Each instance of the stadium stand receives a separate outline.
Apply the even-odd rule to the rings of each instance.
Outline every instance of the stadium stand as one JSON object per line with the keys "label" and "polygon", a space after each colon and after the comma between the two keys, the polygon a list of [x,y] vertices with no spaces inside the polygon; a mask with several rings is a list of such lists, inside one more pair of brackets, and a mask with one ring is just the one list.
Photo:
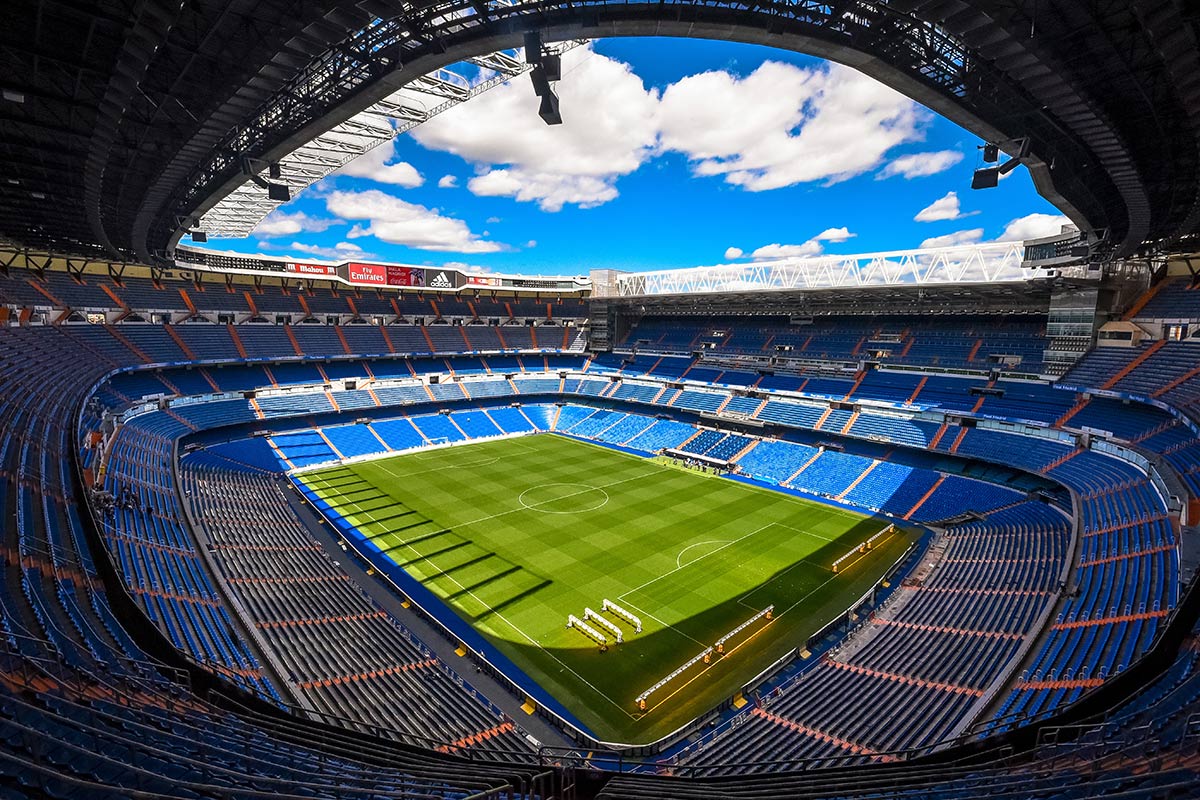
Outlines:
{"label": "stadium stand", "polygon": [[[410,798],[417,800],[684,800],[690,798],[1185,798],[1200,795],[1200,278],[1195,265],[1200,231],[1200,24],[1193,3],[962,2],[498,4],[284,2],[91,3],[42,0],[5,7],[0,76],[0,520],[0,798]],[[562,50],[614,32],[766,43],[864,69],[911,105],[938,110],[984,140],[973,188],[1023,165],[1038,192],[1072,221],[997,204],[1010,226],[1052,235],[884,253],[759,260],[769,247],[705,270],[594,269],[590,276],[505,275],[431,255],[425,266],[327,262],[195,248],[194,243],[268,232],[263,217],[370,147],[429,115],[387,96],[405,85],[437,98],[435,114],[527,70],[541,83]],[[701,545],[720,545],[706,519],[720,496],[767,497],[736,483],[774,487],[787,505],[860,522],[903,555],[826,602],[814,591],[811,635],[784,636],[788,653],[732,694],[705,696],[704,677],[730,668],[719,645],[688,684],[708,709],[659,742],[603,743],[548,694],[538,694],[416,596],[422,580],[390,584],[292,488],[296,469],[355,476],[351,462],[436,446],[448,462],[478,439],[482,449],[534,452],[540,444],[663,475],[697,489],[680,517]],[[579,518],[548,516],[547,532],[593,548],[596,573],[617,574],[615,549]],[[798,573],[756,574],[759,552],[740,563],[722,555],[699,592],[720,592],[720,578],[796,581]],[[656,465],[560,440],[494,441],[550,431],[652,459]],[[721,462],[721,477],[684,475],[665,453]],[[647,676],[590,646],[617,679]],[[459,488],[463,504],[484,507],[484,486]],[[892,152],[868,167],[884,178],[899,164]],[[511,470],[505,479],[540,481],[539,469]],[[671,216],[637,221],[651,235]],[[287,236],[256,246],[283,254]],[[832,227],[809,242],[841,242]],[[298,240],[287,251],[325,252]]]}
{"label": "stadium stand", "polygon": [[193,459],[183,459],[182,482],[200,532],[223,580],[284,670],[291,690],[322,715],[361,723],[365,730],[402,732],[408,740],[426,739],[432,748],[447,742],[464,742],[463,746],[490,751],[497,757],[532,749],[510,718],[460,691],[462,681],[421,641],[378,606],[335,565],[289,510],[286,496],[273,477],[247,470],[190,465]]}
{"label": "stadium stand", "polygon": [[[260,336],[247,324],[177,333],[191,356],[164,327],[146,325],[9,327],[4,333],[7,397],[46,397],[40,405],[14,404],[5,413],[33,432],[20,447],[5,439],[4,460],[11,470],[68,486],[67,468],[23,470],[19,463],[49,463],[77,439],[61,423],[87,386],[56,396],[61,383],[41,381],[38,365],[65,359],[87,366],[85,384],[112,368],[197,358],[236,361],[248,340],[265,364],[163,367],[113,376],[82,413],[83,432],[102,429],[105,409],[121,412],[143,397],[167,396],[171,404],[141,411],[116,428],[100,485],[114,500],[103,536],[135,600],[173,645],[221,677],[279,707],[299,693],[301,707],[369,734],[523,763],[531,749],[505,711],[462,690],[453,673],[398,621],[377,610],[285,516],[255,519],[253,508],[280,506],[272,473],[289,467],[507,433],[554,430],[650,453],[671,447],[734,461],[741,476],[908,519],[945,525],[930,569],[903,584],[839,645],[670,758],[673,768],[699,775],[744,775],[762,757],[832,763],[849,755],[889,763],[899,751],[924,750],[987,725],[992,732],[1013,730],[1084,700],[1104,680],[1129,670],[1162,636],[1162,627],[1181,599],[1179,539],[1163,495],[1143,469],[1063,437],[986,424],[964,428],[920,416],[941,409],[1105,431],[1160,457],[1185,481],[1195,478],[1199,438],[1187,422],[1151,406],[1055,390],[1033,383],[871,371],[853,378],[802,374],[775,386],[732,384],[764,394],[736,396],[720,388],[725,372],[678,357],[664,367],[671,378],[702,379],[710,388],[671,391],[654,382],[666,358],[548,360],[523,356],[465,357],[463,336],[442,359],[350,358],[333,328],[294,335],[317,353],[346,361],[299,360],[290,336]],[[77,511],[26,481],[15,498],[23,542],[22,601],[5,597],[5,620],[14,636],[53,642],[58,668],[100,675],[149,674],[141,652],[103,602]],[[1129,360],[1094,366],[1091,355],[1076,368],[1095,385],[1123,385],[1134,396],[1175,391],[1166,370],[1181,368],[1170,343]],[[947,456],[1018,467],[1070,489],[1079,515],[1079,555],[1072,555],[1071,506],[954,472]],[[774,423],[807,440],[789,441],[694,427],[697,411]],[[172,472],[176,439],[269,422],[271,434],[211,444],[181,460],[179,495]],[[178,497],[185,497],[213,549],[215,572],[206,568]],[[367,615],[366,619],[326,626],[270,625],[275,621]],[[579,376],[580,369],[617,370],[640,381],[613,383]],[[883,729],[869,709],[911,708],[911,715]],[[815,397],[908,407],[904,413],[870,405],[834,409]],[[845,695],[864,698],[858,715],[828,701]],[[361,651],[345,645],[348,637],[391,643]],[[854,329],[822,346],[853,350]],[[527,394],[566,405],[508,405]],[[281,551],[250,548],[250,544],[287,536]],[[96,453],[84,436],[80,463],[95,468]],[[37,562],[40,552],[56,565],[52,586]],[[995,698],[994,721],[980,715],[986,698]],[[268,625],[251,635],[241,614]],[[216,581],[230,585],[237,602],[225,601]],[[338,593],[315,595],[307,587],[328,584]],[[548,368],[572,372],[565,380],[538,372]],[[979,387],[1002,389],[1004,396],[972,394]],[[1062,583],[1076,589],[1056,607]],[[439,374],[443,381],[426,386],[419,376]],[[845,451],[824,446],[830,438],[845,442]],[[44,703],[25,688],[22,703]],[[27,657],[10,653],[19,674]],[[40,496],[50,516],[32,512]],[[223,392],[256,391],[253,400]],[[897,448],[922,454],[900,459]]]}

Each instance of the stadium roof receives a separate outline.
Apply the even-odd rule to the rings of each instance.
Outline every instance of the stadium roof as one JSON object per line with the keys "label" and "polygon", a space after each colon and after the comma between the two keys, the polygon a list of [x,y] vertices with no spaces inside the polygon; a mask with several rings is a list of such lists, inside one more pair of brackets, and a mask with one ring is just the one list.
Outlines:
{"label": "stadium roof", "polygon": [[755,5],[717,1],[546,4],[525,0],[489,3],[465,0],[412,4],[395,0],[232,0],[225,2],[154,0],[132,6],[112,0],[12,0],[0,31],[0,237],[33,248],[147,261],[164,259],[189,221],[247,183],[246,164],[257,172],[282,161],[304,144],[439,67],[520,44],[523,33],[538,29],[548,41],[630,35],[671,35],[732,39],[803,51],[858,67],[993,142],[1031,138],[1029,166],[1038,189],[1086,230],[1106,230],[1115,253],[1128,255],[1149,243],[1176,246],[1200,230],[1200,54],[1195,7],[1170,0],[1041,3],[970,0],[856,0]]}

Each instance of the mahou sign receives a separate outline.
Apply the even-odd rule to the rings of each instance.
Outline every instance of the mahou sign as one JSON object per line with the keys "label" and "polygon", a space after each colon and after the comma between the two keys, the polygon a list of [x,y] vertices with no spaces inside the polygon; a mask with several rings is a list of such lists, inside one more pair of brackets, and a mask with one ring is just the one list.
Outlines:
{"label": "mahou sign", "polygon": [[302,274],[326,276],[336,274],[336,268],[331,266],[325,265],[302,263],[286,262],[286,269],[290,272]]}

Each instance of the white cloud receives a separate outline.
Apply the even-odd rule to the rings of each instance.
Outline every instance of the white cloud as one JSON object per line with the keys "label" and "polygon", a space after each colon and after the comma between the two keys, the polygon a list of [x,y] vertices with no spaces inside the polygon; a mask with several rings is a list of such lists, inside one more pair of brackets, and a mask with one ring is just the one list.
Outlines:
{"label": "white cloud", "polygon": [[389,163],[395,156],[394,140],[379,145],[343,166],[335,174],[364,178],[380,183],[401,186],[407,188],[413,188],[423,185],[424,179],[416,168],[406,162]]}
{"label": "white cloud", "polygon": [[500,244],[482,239],[462,220],[443,216],[437,210],[410,203],[377,190],[369,190],[361,192],[337,191],[330,193],[326,199],[327,208],[339,217],[367,221],[366,227],[356,226],[348,236],[372,235],[383,241],[423,250],[469,253],[497,252],[503,248]]}
{"label": "white cloud", "polygon": [[1071,224],[1070,220],[1064,215],[1034,213],[1010,221],[996,241],[1015,241],[1038,238],[1059,233],[1062,226]]}
{"label": "white cloud", "polygon": [[300,233],[321,232],[334,225],[341,224],[340,220],[330,219],[321,219],[310,217],[303,212],[297,212],[290,214],[276,210],[265,217],[254,230],[254,234],[263,237],[294,235]]}
{"label": "white cloud", "polygon": [[[830,227],[799,244],[786,244],[776,243],[760,246],[748,254],[752,260],[772,260],[788,258],[800,258],[816,256],[824,252],[824,242],[841,243],[857,236],[846,227]],[[725,252],[725,260],[736,260],[748,255],[739,247],[729,247]]]}
{"label": "white cloud", "polygon": [[497,169],[471,179],[468,183],[468,189],[478,196],[499,196],[512,197],[521,202],[537,202],[544,211],[560,211],[565,204],[574,204],[586,208],[594,207],[615,199],[619,195],[612,179],[608,177],[578,176],[532,172],[519,169]]}
{"label": "white cloud", "polygon": [[921,242],[920,249],[958,246],[978,243],[983,239],[984,231],[981,227],[928,238]]}
{"label": "white cloud", "polygon": [[784,245],[777,243],[762,246],[754,250],[750,255],[755,260],[769,260],[787,258],[796,258],[809,257],[821,254],[823,250],[822,244],[817,239],[811,239],[801,244]]}
{"label": "white cloud", "polygon": [[458,177],[452,174],[446,174],[440,178],[437,184],[438,188],[454,188],[458,186]]}
{"label": "white cloud", "polygon": [[637,169],[655,150],[657,143],[657,92],[648,90],[627,64],[594,53],[590,47],[581,47],[564,54],[563,79],[556,88],[562,101],[564,125],[548,126],[537,116],[539,101],[528,78],[514,80],[453,108],[414,129],[413,136],[427,148],[453,153],[480,166],[481,173],[468,182],[468,188],[477,195],[512,197],[521,202],[537,202],[545,211],[558,211],[567,203],[589,208],[617,198],[616,179]]}
{"label": "white cloud", "polygon": [[348,258],[361,258],[367,255],[360,246],[347,242],[340,242],[332,247],[326,247],[294,241],[286,248],[293,251],[328,259],[337,260]]}
{"label": "white cloud", "polygon": [[[1020,241],[1058,234],[1062,226],[1071,224],[1069,219],[1062,215],[1038,213],[1033,213],[1010,221],[999,236],[989,241],[998,242]],[[925,239],[921,244],[921,248],[945,247],[980,243],[984,242],[984,228],[974,228]]]}
{"label": "white cloud", "polygon": [[851,238],[854,238],[857,234],[850,232],[846,226],[838,228],[829,228],[816,235],[813,239],[819,241],[827,241],[837,243],[843,242]]}
{"label": "white cloud", "polygon": [[450,261],[440,265],[441,267],[449,269],[456,269],[463,272],[478,273],[489,273],[494,271],[490,267],[475,265],[466,262],[456,261]]}
{"label": "white cloud", "polygon": [[957,151],[949,150],[908,154],[896,158],[889,162],[876,176],[877,181],[898,175],[911,179],[933,175],[944,171],[957,164],[963,159],[963,154]]}
{"label": "white cloud", "polygon": [[916,214],[913,221],[922,222],[930,222],[961,219],[979,213],[978,211],[965,213],[961,211],[959,199],[955,191],[950,191],[945,195],[924,208]]}
{"label": "white cloud", "polygon": [[[755,192],[819,180],[831,184],[878,168],[894,147],[923,138],[922,126],[933,116],[901,94],[846,66],[830,65],[805,69],[778,62],[766,62],[745,78],[717,70],[686,77],[661,92],[647,87],[628,65],[584,47],[564,55],[564,78],[558,85],[565,123],[547,127],[537,115],[538,101],[529,80],[515,80],[445,112],[413,130],[413,137],[426,148],[452,153],[475,164],[479,173],[466,184],[473,193],[538,203],[545,211],[557,211],[566,205],[594,207],[618,197],[617,178],[635,171],[652,156],[675,150],[690,159],[695,176],[720,176],[726,182]],[[945,168],[961,155],[947,151],[903,156],[887,168],[911,176]]]}
{"label": "white cloud", "polygon": [[525,243],[525,248],[529,249],[536,248],[538,243],[536,239],[530,239]]}
{"label": "white cloud", "polygon": [[921,139],[920,127],[930,115],[908,98],[853,69],[839,65],[807,69],[768,60],[744,79],[719,70],[686,77],[665,89],[660,107],[662,147],[686,154],[693,162],[693,173],[702,176],[723,176],[726,182],[757,192],[812,181],[839,182],[877,167],[894,146]]}

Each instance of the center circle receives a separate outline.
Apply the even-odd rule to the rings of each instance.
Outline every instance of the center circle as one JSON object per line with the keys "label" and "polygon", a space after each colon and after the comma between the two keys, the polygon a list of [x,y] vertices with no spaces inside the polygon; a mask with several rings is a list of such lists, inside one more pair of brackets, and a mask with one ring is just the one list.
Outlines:
{"label": "center circle", "polygon": [[610,499],[608,493],[603,489],[581,483],[548,483],[532,487],[522,492],[518,499],[521,505],[529,510],[549,514],[575,514],[593,511],[603,507]]}

